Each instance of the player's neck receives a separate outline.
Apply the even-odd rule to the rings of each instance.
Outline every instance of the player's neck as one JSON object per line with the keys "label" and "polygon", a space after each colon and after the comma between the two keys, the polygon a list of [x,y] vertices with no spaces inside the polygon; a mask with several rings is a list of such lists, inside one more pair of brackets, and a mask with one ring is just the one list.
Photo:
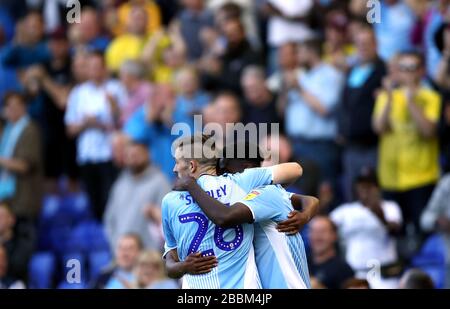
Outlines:
{"label": "player's neck", "polygon": [[215,176],[217,175],[215,167],[207,167],[205,168],[201,168],[196,174],[194,178],[198,179],[199,178],[204,175],[208,175]]}

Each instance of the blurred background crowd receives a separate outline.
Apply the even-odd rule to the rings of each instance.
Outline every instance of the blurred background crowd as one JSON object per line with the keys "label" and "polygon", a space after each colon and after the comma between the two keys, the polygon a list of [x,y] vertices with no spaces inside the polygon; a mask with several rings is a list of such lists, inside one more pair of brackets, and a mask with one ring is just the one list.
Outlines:
{"label": "blurred background crowd", "polygon": [[[180,283],[166,279],[161,257],[162,239],[160,203],[174,181],[171,126],[182,121],[194,131],[193,115],[203,115],[203,124],[214,123],[226,130],[225,123],[280,123],[281,135],[268,135],[261,143],[279,154],[281,162],[295,160],[302,164],[305,175],[288,189],[295,192],[317,196],[320,200],[320,214],[302,230],[307,249],[313,286],[319,288],[345,288],[450,287],[450,173],[450,118],[450,0],[380,0],[372,11],[364,0],[81,0],[80,22],[67,23],[67,17],[78,19],[65,0],[1,0],[0,5],[0,107],[2,111],[0,147],[0,288],[177,288]],[[67,262],[75,259],[81,264],[81,282],[70,283]],[[368,23],[367,15],[380,22]]]}

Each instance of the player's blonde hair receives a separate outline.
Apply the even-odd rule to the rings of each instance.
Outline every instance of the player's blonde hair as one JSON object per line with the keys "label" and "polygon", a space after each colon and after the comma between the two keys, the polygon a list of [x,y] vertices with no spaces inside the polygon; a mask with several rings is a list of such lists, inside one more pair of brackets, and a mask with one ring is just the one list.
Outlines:
{"label": "player's blonde hair", "polygon": [[181,153],[181,157],[186,160],[194,160],[198,162],[200,166],[205,167],[216,167],[218,158],[218,153],[216,147],[215,139],[211,135],[203,134],[195,134],[193,135],[179,138],[176,142],[175,149],[180,149]]}

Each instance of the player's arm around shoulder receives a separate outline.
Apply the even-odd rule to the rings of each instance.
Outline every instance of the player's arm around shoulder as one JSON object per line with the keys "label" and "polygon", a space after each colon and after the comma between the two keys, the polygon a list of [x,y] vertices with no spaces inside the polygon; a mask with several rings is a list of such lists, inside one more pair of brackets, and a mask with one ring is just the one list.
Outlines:
{"label": "player's arm around shoulder", "polygon": [[200,252],[189,254],[184,261],[180,261],[176,249],[171,249],[164,257],[165,263],[168,276],[173,279],[179,279],[186,274],[194,275],[198,275],[205,274],[209,272],[215,267],[217,267],[218,263],[216,256],[201,256]]}
{"label": "player's arm around shoulder", "polygon": [[271,168],[273,177],[273,183],[276,184],[287,184],[291,183],[295,181],[300,177],[302,176],[303,172],[303,170],[300,164],[296,162],[287,162],[289,163],[284,163],[272,166]]}
{"label": "player's arm around shoulder", "polygon": [[287,233],[288,235],[292,235],[297,233],[301,231],[306,224],[317,214],[319,205],[319,201],[316,197],[297,194],[291,194],[291,203],[295,210],[289,213],[287,220],[280,222],[277,226],[277,230],[280,232]]}

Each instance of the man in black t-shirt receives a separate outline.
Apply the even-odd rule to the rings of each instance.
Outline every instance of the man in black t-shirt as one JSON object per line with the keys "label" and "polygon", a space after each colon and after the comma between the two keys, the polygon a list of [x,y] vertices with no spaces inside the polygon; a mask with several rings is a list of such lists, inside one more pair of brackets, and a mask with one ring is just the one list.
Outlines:
{"label": "man in black t-shirt", "polygon": [[311,256],[308,260],[310,273],[311,273],[311,282],[317,287],[336,289],[342,288],[345,281],[353,277],[354,273],[350,266],[345,261],[345,260],[338,256],[336,248],[337,238],[337,232],[336,227],[328,217],[324,216],[317,216],[309,223],[309,237],[311,252]]}
{"label": "man in black t-shirt", "polygon": [[57,190],[57,182],[60,177],[64,175],[69,177],[71,189],[75,189],[78,176],[78,168],[76,164],[76,150],[75,139],[67,137],[64,121],[64,117],[68,95],[74,83],[72,76],[69,49],[69,44],[64,28],[59,28],[49,35],[49,40],[48,44],[52,54],[51,60],[39,66],[32,66],[27,70],[24,84],[28,94],[32,96],[35,101],[39,101],[39,115],[37,120],[40,125],[44,144],[44,157],[45,175],[47,179],[47,190],[52,192]]}

